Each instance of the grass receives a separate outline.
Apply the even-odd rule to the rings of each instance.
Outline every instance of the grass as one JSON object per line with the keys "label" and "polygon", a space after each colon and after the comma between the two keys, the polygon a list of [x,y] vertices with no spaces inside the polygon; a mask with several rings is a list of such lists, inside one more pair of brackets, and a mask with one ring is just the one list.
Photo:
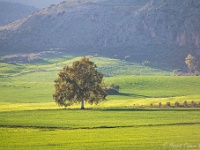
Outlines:
{"label": "grass", "polygon": [[[64,56],[57,58],[58,57],[52,58],[44,58],[44,63],[22,63],[14,64],[0,63],[0,78],[1,76],[0,81],[4,81],[6,77],[7,78],[11,77],[17,77],[16,81],[17,80],[20,80],[25,78],[29,78],[25,80],[30,82],[30,78],[31,79],[35,81],[43,81],[43,77],[49,77],[44,81],[49,81],[49,82],[53,80],[58,72],[59,71],[66,65],[71,65],[73,61],[80,60],[81,57],[69,56],[65,56],[64,54]],[[171,70],[166,71],[166,70],[154,68],[150,66],[145,66],[141,64],[137,63],[127,62],[122,60],[100,57],[95,57],[89,56],[90,60],[95,62],[98,66],[98,70],[102,72],[107,76],[134,75],[170,75]],[[40,78],[37,77],[40,76]]]}
{"label": "grass", "polygon": [[88,110],[83,111],[79,110],[38,110],[6,112],[1,112],[0,117],[0,126],[13,126],[48,127],[63,127],[71,129],[91,128],[104,127],[132,127],[153,125],[169,125],[194,124],[200,124],[199,116],[200,110],[196,109],[191,109],[187,110],[183,109],[174,110],[174,109],[169,110],[155,109],[94,109]]}
{"label": "grass", "polygon": [[53,83],[51,83],[45,82],[47,83],[41,82],[4,82],[0,83],[0,92],[1,90],[0,97],[0,102],[10,102],[21,103],[25,102],[30,103],[48,102],[53,101],[52,99],[53,89],[54,91]]}
{"label": "grass", "polygon": [[[172,149],[190,149],[185,147],[190,145],[194,147],[193,150],[198,149],[199,143],[199,132],[190,132],[193,130],[199,131],[199,125],[192,126],[180,126],[177,128],[176,126],[152,127],[132,128],[122,129],[124,128],[116,129],[105,129],[83,130],[58,130],[50,131],[52,130],[30,129],[10,129],[0,128],[1,138],[4,138],[4,143],[2,140],[0,141],[1,149],[24,149],[28,150],[41,149],[49,149],[53,150],[64,149],[92,150],[117,150],[126,149],[130,150],[135,149],[139,149],[143,150],[148,149],[154,150],[161,149],[167,150]],[[187,135],[187,138],[184,136]]]}
{"label": "grass", "polygon": [[200,136],[199,127],[200,127],[199,116],[200,111],[192,109],[182,110],[153,110],[155,109],[145,110],[109,109],[98,109],[96,110],[87,110],[83,111],[79,110],[40,110],[9,112],[1,112],[0,123],[1,129],[0,127],[1,138],[0,143],[1,149],[70,149],[77,149],[81,150],[92,149],[97,149],[101,150],[106,149],[153,149],[151,150],[160,149],[183,149],[183,146],[196,146],[192,149],[198,149]]}
{"label": "grass", "polygon": [[106,78],[105,82],[112,83],[113,83],[120,86],[121,87],[121,91],[120,92],[125,94],[118,95],[118,98],[123,97],[124,99],[124,95],[126,95],[133,98],[163,98],[167,97],[171,98],[176,97],[192,95],[199,95],[200,79],[199,77],[185,77],[165,76],[160,76],[148,77],[150,76],[142,77],[127,76],[125,77],[118,77]]}
{"label": "grass", "polygon": [[[105,78],[105,83],[109,85],[110,83],[114,83],[121,87],[120,93],[117,95],[111,95],[106,98],[109,100],[103,103],[98,106],[92,106],[95,107],[132,107],[133,104],[140,105],[148,105],[152,103],[158,104],[160,102],[165,103],[169,101],[174,104],[177,100],[182,104],[185,100],[189,102],[194,101],[198,103],[200,102],[199,88],[200,88],[200,77],[178,77],[170,76],[166,77],[156,76],[145,76],[141,77],[129,76],[121,76],[119,77],[115,77]],[[1,90],[0,97],[1,97],[0,102],[13,103],[42,103],[53,102],[52,95],[54,92],[54,83],[45,81],[46,77],[42,82],[39,75],[37,80],[34,82],[32,80],[38,76],[36,74],[32,74],[34,78],[28,75],[20,76],[20,78],[16,77],[8,83],[8,81],[0,82],[0,92]]]}
{"label": "grass", "polygon": [[22,64],[14,65],[1,63],[0,78],[0,149],[29,149],[33,150],[56,149],[101,150],[106,149],[110,150],[133,149],[150,149],[154,150],[161,149],[167,150],[184,149],[200,149],[199,143],[200,135],[200,122],[199,117],[200,113],[200,109],[184,108],[168,108],[166,109],[140,108],[141,105],[148,106],[151,104],[156,105],[160,102],[164,103],[169,102],[173,104],[177,101],[182,103],[186,100],[190,103],[191,101],[200,102],[200,96],[199,92],[200,84],[200,77],[151,76],[132,76],[135,75],[157,75],[170,74],[170,72],[159,70],[155,73],[156,69],[115,59],[111,59],[98,57],[91,57],[91,60],[97,62],[100,71],[105,72],[106,76],[105,81],[107,85],[113,83],[121,87],[119,95],[109,95],[106,101],[97,105],[92,105],[86,104],[86,110],[79,110],[79,103],[66,109],[55,104],[52,98],[54,91],[54,85],[53,80],[55,79],[58,72],[64,65],[69,64],[78,59],[72,56],[66,57],[64,56],[60,58],[51,58],[45,59],[46,63],[36,64]]}

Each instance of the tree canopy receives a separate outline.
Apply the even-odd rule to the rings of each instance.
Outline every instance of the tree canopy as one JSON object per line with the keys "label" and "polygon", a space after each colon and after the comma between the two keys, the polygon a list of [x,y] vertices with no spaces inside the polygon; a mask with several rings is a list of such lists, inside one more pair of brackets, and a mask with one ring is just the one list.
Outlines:
{"label": "tree canopy", "polygon": [[84,57],[79,61],[77,61],[73,62],[72,66],[65,66],[62,71],[61,70],[58,74],[58,78],[54,81],[55,83],[55,92],[53,95],[53,97],[56,103],[61,106],[65,106],[66,107],[74,104],[80,102],[81,104],[81,109],[84,109],[84,103],[85,101],[91,104],[95,103],[96,104],[105,99],[107,95],[105,90],[105,86],[103,82],[103,75],[102,73],[97,71],[97,67],[95,63],[89,60],[89,58]]}

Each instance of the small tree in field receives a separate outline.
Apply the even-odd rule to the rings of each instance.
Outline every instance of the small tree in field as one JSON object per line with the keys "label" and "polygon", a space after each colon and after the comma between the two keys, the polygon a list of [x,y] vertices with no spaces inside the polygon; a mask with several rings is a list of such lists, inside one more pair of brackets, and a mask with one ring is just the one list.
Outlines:
{"label": "small tree in field", "polygon": [[55,83],[55,92],[53,96],[53,97],[58,105],[66,107],[79,102],[81,103],[81,109],[84,109],[84,102],[86,101],[91,104],[96,103],[94,104],[98,104],[101,100],[105,100],[107,93],[106,95],[104,83],[102,82],[103,78],[103,74],[99,72],[96,70],[97,66],[87,58],[83,57],[80,61],[77,61],[73,62],[72,66],[65,66],[62,71],[61,70],[58,74],[58,78],[54,81]]}
{"label": "small tree in field", "polygon": [[198,67],[196,58],[190,54],[187,54],[189,55],[185,58],[185,62],[188,67],[190,73],[194,73]]}

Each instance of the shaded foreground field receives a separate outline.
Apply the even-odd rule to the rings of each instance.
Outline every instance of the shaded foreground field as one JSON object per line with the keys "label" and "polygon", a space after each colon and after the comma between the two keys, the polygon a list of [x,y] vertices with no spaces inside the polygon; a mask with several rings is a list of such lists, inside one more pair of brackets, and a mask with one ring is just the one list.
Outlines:
{"label": "shaded foreground field", "polygon": [[80,110],[74,110],[69,109],[65,110],[42,110],[22,111],[0,112],[0,130],[1,136],[0,145],[0,149],[78,149],[82,150],[95,149],[121,149],[151,149],[155,150],[160,149],[200,149],[199,145],[200,133],[200,122],[199,117],[200,113],[200,109],[165,109],[167,110],[159,109],[106,109]]}

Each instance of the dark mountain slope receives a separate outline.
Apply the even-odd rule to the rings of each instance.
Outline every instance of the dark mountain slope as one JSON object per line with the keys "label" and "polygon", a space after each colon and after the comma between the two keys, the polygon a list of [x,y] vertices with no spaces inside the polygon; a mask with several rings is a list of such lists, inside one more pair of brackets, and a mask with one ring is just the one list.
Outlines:
{"label": "dark mountain slope", "polygon": [[40,51],[52,48],[64,48],[68,53],[72,52],[81,55],[88,54],[97,54],[112,57],[127,58],[132,61],[142,62],[146,60],[150,61],[150,64],[159,67],[161,66],[167,68],[185,68],[184,59],[188,53],[198,54],[200,47],[200,37],[199,30],[200,18],[198,14],[200,14],[200,1],[196,0],[110,0],[84,0],[80,1],[71,0],[42,10],[6,26],[0,28],[0,38],[1,51],[6,52],[21,52]]}
{"label": "dark mountain slope", "polygon": [[[134,11],[140,7],[141,5],[132,7],[126,6],[119,6],[118,1],[116,1],[116,6],[114,2],[112,5],[109,3],[89,3],[91,2],[83,3],[70,3],[70,2],[48,8],[41,11],[32,15],[30,15],[23,19],[2,28],[8,32],[7,36],[9,37],[9,33],[15,34],[14,38],[17,39],[22,38],[27,42],[29,42],[25,44],[34,46],[45,47],[49,47],[49,45],[55,45],[59,47],[67,46],[72,45],[94,45],[98,46],[103,44],[104,46],[118,44],[117,39],[122,42],[119,38],[122,36],[119,32],[118,35],[113,35],[119,31],[120,32],[125,28],[126,23],[130,22],[130,17]],[[36,39],[42,39],[44,42],[37,43],[39,41],[41,41]],[[127,33],[129,29],[128,28],[123,34]],[[32,42],[36,42],[37,44],[33,44]],[[45,40],[48,41],[46,44]],[[126,37],[129,38],[127,34]],[[27,35],[28,37],[23,36]]]}
{"label": "dark mountain slope", "polygon": [[5,25],[11,22],[21,18],[37,10],[35,7],[28,6],[21,4],[17,3],[5,2],[0,2],[0,25]]}
{"label": "dark mountain slope", "polygon": [[147,33],[152,37],[157,37],[162,38],[166,41],[171,43],[175,43],[178,45],[182,46],[186,46],[196,48],[200,48],[200,26],[199,28],[200,22],[200,1],[196,0],[164,0],[162,1],[151,1],[148,5],[148,9],[144,9],[142,13],[139,14],[140,22],[138,23],[145,31]]}
{"label": "dark mountain slope", "polygon": [[7,1],[15,3],[20,3],[26,5],[33,6],[37,8],[44,8],[50,6],[50,5],[58,3],[64,1],[62,0],[0,0],[0,2],[9,2]]}

